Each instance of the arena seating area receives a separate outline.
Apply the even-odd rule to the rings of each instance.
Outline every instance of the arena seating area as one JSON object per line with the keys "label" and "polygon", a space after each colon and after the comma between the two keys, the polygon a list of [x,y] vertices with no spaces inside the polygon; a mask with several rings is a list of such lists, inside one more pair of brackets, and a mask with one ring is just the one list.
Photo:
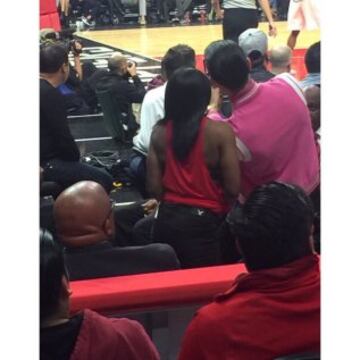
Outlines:
{"label": "arena seating area", "polygon": [[[94,358],[111,358],[105,353],[122,348],[122,359],[222,359],[229,359],[318,360],[320,354],[320,41],[306,49],[291,49],[285,45],[269,48],[264,31],[252,29],[243,43],[225,40],[204,44],[204,54],[199,55],[187,44],[175,44],[160,58],[155,59],[84,39],[61,29],[63,1],[40,0],[40,359],[49,359],[56,354],[62,359],[85,359],[86,346]],[[127,2],[117,21],[133,18],[134,3]],[[89,21],[91,30],[107,19],[98,14]],[[155,24],[161,20],[151,16],[155,4],[147,1],[148,17]],[[206,4],[194,4],[201,23]],[[85,16],[75,11],[72,28]],[[110,344],[101,342],[102,325]],[[127,322],[123,318],[134,319],[136,323]],[[101,3],[101,12],[109,5]],[[86,328],[87,321],[96,321]]]}

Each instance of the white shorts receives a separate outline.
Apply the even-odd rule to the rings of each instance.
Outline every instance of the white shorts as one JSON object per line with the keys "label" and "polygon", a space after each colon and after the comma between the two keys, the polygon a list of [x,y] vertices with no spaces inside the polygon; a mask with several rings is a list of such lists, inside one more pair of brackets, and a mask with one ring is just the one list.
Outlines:
{"label": "white shorts", "polygon": [[288,27],[290,31],[297,30],[304,30],[302,29],[310,30],[314,30],[320,28],[320,22],[319,9],[317,4],[317,0],[290,0],[289,8],[288,13]]}

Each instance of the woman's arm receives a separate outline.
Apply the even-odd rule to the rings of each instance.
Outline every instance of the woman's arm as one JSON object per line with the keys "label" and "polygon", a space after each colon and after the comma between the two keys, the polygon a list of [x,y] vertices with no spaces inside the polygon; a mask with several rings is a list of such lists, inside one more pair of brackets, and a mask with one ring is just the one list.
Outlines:
{"label": "woman's arm", "polygon": [[240,168],[238,154],[236,146],[235,137],[233,131],[229,125],[225,123],[219,123],[220,127],[219,126],[220,152],[220,166],[223,185],[224,190],[227,198],[229,202],[235,201],[240,193]]}
{"label": "woman's arm", "polygon": [[165,129],[160,126],[155,126],[151,136],[150,145],[148,154],[147,159],[147,188],[149,195],[155,197],[159,201],[161,200],[163,193],[162,179],[163,175],[163,166],[161,160],[161,152],[163,147],[161,143],[164,138]]}
{"label": "woman's arm", "polygon": [[269,23],[269,36],[274,36],[274,38],[277,34],[277,29],[273,19],[271,9],[269,4],[269,0],[259,0],[259,3],[267,18]]}

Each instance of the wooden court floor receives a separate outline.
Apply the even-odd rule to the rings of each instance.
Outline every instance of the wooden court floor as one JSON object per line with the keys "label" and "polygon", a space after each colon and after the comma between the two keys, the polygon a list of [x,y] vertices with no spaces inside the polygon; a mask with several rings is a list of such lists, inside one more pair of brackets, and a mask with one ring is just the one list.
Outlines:
{"label": "wooden court floor", "polygon": [[[120,29],[112,30],[86,31],[78,33],[81,36],[104,44],[133,52],[139,54],[151,57],[161,57],[170,47],[180,43],[187,44],[195,49],[197,55],[203,54],[205,48],[211,42],[222,38],[222,26],[218,25],[209,25],[177,26],[153,28]],[[305,31],[300,33],[296,48],[302,49],[307,48],[315,42],[320,40],[320,30],[314,31]],[[289,33],[286,22],[277,22],[278,34],[277,38],[269,38],[269,50],[273,45],[286,44]],[[261,23],[259,28],[266,32],[267,30],[267,23]]]}

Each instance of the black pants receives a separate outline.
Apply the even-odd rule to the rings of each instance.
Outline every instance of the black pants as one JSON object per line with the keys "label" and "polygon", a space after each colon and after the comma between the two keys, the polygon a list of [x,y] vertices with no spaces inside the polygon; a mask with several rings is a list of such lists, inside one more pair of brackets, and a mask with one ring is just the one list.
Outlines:
{"label": "black pants", "polygon": [[114,210],[114,216],[116,231],[116,235],[114,241],[114,245],[119,246],[136,246],[147,245],[153,242],[151,237],[153,224],[154,220],[153,216],[145,216],[143,205],[147,200],[142,200],[129,205],[116,206]]}
{"label": "black pants", "polygon": [[222,259],[221,252],[221,240],[218,233],[224,218],[207,210],[178,204],[162,203],[159,209],[157,218],[154,223],[153,234],[153,242],[166,243],[173,247],[180,261],[182,268],[187,268],[208,266],[220,264]]}
{"label": "black pants", "polygon": [[224,10],[223,27],[223,38],[227,40],[232,40],[237,43],[239,35],[245,31],[250,28],[258,28],[258,14],[256,9],[232,8]]}
{"label": "black pants", "polygon": [[51,181],[55,182],[59,184],[64,188],[68,187],[77,182],[85,180],[95,181],[103,186],[105,190],[109,193],[112,187],[113,180],[111,175],[104,170],[90,165],[75,161],[66,161],[59,159],[52,159],[48,161],[41,164],[44,170],[44,181]]}

